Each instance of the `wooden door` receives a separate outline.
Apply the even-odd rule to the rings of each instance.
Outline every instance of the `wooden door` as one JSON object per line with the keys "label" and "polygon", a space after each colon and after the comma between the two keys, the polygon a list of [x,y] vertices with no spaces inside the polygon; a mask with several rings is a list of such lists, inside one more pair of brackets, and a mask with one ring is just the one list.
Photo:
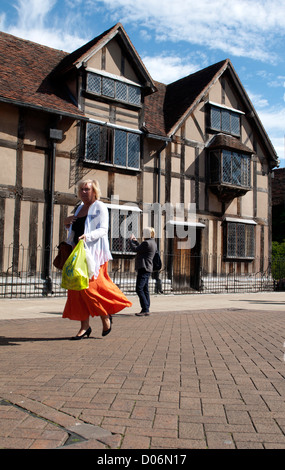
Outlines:
{"label": "wooden door", "polygon": [[184,247],[182,243],[187,241],[187,238],[183,239],[179,238],[175,235],[173,242],[173,286],[174,290],[184,291],[199,290],[200,282],[200,277],[201,254],[200,250],[201,242],[201,231],[197,229],[196,244],[192,249],[188,248],[186,242]]}

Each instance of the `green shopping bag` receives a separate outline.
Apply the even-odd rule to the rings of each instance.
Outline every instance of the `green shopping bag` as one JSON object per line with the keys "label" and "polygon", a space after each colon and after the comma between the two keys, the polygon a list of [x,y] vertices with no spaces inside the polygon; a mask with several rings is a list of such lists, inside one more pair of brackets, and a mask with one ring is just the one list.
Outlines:
{"label": "green shopping bag", "polygon": [[66,261],[63,267],[62,274],[62,280],[61,287],[70,290],[80,291],[89,287],[89,279],[87,263],[86,258],[86,254],[83,240],[80,240]]}

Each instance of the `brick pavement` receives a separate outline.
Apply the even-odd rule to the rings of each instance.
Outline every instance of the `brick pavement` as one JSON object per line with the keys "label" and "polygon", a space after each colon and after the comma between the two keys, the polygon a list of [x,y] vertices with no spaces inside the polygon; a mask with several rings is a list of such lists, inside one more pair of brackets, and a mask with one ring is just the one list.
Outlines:
{"label": "brick pavement", "polygon": [[0,320],[0,448],[21,449],[87,448],[100,449],[285,449],[284,325],[285,315],[283,311],[267,311],[221,308],[198,311],[157,312],[148,317],[140,318],[125,313],[115,315],[111,335],[101,338],[101,323],[98,318],[91,321],[93,331],[90,338],[75,342],[67,341],[77,330],[77,325],[56,315],[52,318]]}

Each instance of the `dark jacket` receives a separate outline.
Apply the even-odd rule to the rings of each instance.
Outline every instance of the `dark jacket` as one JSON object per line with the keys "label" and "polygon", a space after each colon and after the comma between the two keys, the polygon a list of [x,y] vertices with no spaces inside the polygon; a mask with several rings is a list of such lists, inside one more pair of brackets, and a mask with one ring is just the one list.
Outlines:
{"label": "dark jacket", "polygon": [[146,239],[140,244],[137,240],[130,240],[132,248],[137,254],[135,262],[135,268],[138,272],[138,270],[144,268],[148,272],[152,272],[153,268],[153,260],[157,247],[155,240],[152,238]]}

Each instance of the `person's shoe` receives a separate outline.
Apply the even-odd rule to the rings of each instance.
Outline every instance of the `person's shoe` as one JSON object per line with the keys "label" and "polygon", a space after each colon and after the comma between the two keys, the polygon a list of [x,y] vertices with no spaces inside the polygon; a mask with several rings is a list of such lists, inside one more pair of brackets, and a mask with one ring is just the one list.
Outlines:
{"label": "person's shoe", "polygon": [[111,331],[112,327],[112,316],[110,315],[108,315],[110,322],[110,328],[106,330],[104,330],[102,331],[102,335],[103,337],[108,335]]}
{"label": "person's shoe", "polygon": [[77,335],[71,338],[71,340],[80,340],[85,337],[85,336],[89,338],[90,335],[92,331],[91,327],[89,327],[85,332],[85,333],[81,335]]}
{"label": "person's shoe", "polygon": [[141,311],[141,312],[135,314],[135,315],[140,317],[143,316],[149,316],[150,314],[150,312],[145,312]]}

